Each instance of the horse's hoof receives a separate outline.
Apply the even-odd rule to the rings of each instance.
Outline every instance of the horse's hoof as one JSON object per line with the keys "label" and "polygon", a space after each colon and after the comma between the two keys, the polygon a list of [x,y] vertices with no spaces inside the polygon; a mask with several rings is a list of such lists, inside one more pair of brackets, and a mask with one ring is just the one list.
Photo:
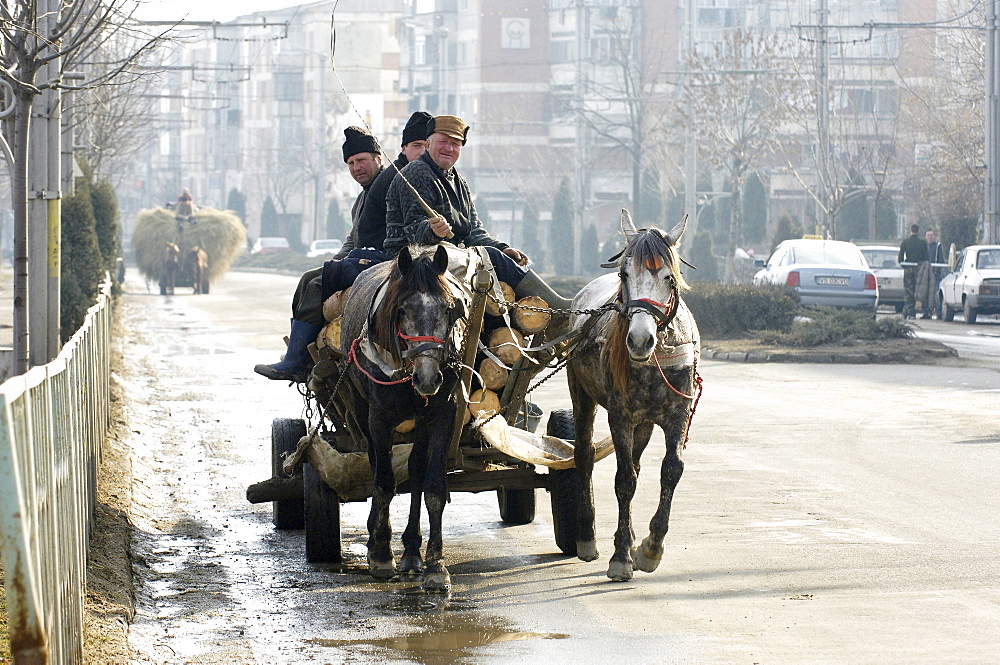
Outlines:
{"label": "horse's hoof", "polygon": [[430,593],[444,593],[450,591],[451,587],[451,583],[450,574],[444,565],[438,565],[427,568],[422,586],[423,590]]}
{"label": "horse's hoof", "polygon": [[419,555],[405,555],[400,559],[399,575],[418,576],[424,574],[424,567],[422,559]]}
{"label": "horse's hoof", "polygon": [[633,576],[633,572],[632,565],[625,562],[611,561],[607,573],[608,578],[616,582],[623,582],[631,580]]}
{"label": "horse's hoof", "polygon": [[387,580],[396,575],[395,563],[391,558],[387,561],[377,561],[369,557],[369,570],[372,577],[378,580]]}
{"label": "horse's hoof", "polygon": [[597,559],[599,555],[596,543],[596,541],[577,541],[577,555],[580,560],[585,561],[592,561]]}
{"label": "horse's hoof", "polygon": [[649,541],[649,536],[642,541],[638,548],[632,552],[633,564],[634,568],[647,573],[651,573],[656,570],[662,558],[664,550],[662,544],[657,547],[653,547]]}

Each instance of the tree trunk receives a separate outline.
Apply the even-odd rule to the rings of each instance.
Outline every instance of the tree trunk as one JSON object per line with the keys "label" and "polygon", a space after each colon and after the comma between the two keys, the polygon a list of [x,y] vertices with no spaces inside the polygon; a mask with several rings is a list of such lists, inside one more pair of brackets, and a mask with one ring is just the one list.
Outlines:
{"label": "tree trunk", "polygon": [[730,216],[730,225],[728,243],[728,249],[724,283],[733,285],[737,280],[735,268],[735,252],[741,241],[741,211],[742,164],[738,159],[731,177]]}
{"label": "tree trunk", "polygon": [[34,95],[21,88],[16,97],[16,109],[12,125],[14,134],[12,150],[14,158],[11,187],[14,222],[13,326],[14,330],[13,349],[14,356],[13,375],[23,375],[29,368],[28,285],[28,239],[29,235],[28,214],[28,140],[30,128],[30,113]]}

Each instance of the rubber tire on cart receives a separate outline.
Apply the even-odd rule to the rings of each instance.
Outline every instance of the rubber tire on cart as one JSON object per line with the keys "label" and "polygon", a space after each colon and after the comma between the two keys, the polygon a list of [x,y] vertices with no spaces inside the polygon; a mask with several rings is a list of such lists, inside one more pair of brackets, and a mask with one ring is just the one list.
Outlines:
{"label": "rubber tire on cart", "polygon": [[942,306],[942,319],[946,322],[953,322],[956,311],[950,306],[943,300],[943,296],[938,296],[941,298]]}
{"label": "rubber tire on cart", "polygon": [[[277,418],[272,421],[272,477],[285,477],[282,467],[285,456],[295,451],[299,440],[306,435],[306,426],[304,421],[300,419]],[[304,502],[302,498],[295,500],[281,500],[272,502],[272,521],[275,527],[280,530],[292,530],[304,528]]]}
{"label": "rubber tire on cart", "polygon": [[502,522],[507,525],[519,525],[528,524],[534,521],[536,510],[536,497],[534,488],[522,489],[513,489],[497,488],[497,494],[500,514]]}
{"label": "rubber tire on cart", "polygon": [[312,563],[340,563],[342,559],[340,523],[340,504],[338,494],[320,476],[311,464],[304,463],[304,512],[306,560]]}
{"label": "rubber tire on cart", "polygon": [[200,294],[209,294],[209,280],[206,278],[204,278],[201,283]]}
{"label": "rubber tire on cart", "polygon": [[[581,484],[578,470],[574,467],[568,469],[550,470],[551,481],[549,489],[554,533],[557,547],[567,556],[577,556],[578,511],[581,494]],[[570,442],[575,439],[573,414],[571,409],[561,409],[550,412],[546,433]]]}
{"label": "rubber tire on cart", "polygon": [[964,309],[965,315],[965,322],[970,325],[976,323],[978,316],[978,308],[970,307],[967,301]]}

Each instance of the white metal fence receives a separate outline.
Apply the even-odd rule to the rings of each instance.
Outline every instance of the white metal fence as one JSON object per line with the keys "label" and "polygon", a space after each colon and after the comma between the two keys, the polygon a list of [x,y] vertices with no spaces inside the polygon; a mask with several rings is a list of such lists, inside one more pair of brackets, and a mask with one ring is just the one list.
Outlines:
{"label": "white metal fence", "polygon": [[11,649],[15,663],[78,663],[83,661],[83,606],[88,539],[95,507],[97,469],[109,419],[110,397],[111,324],[110,283],[105,283],[97,303],[89,310],[84,324],[52,362],[0,383],[0,547],[6,586]]}

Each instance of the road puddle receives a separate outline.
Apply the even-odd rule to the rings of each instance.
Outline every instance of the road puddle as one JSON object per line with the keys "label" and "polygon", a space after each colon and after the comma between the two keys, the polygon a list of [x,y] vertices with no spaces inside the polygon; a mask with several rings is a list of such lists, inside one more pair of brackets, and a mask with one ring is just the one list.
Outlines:
{"label": "road puddle", "polygon": [[[356,656],[399,658],[430,665],[443,665],[460,662],[466,662],[475,655],[475,650],[497,644],[530,640],[551,639],[567,639],[567,634],[520,631],[500,620],[491,621],[472,613],[447,612],[432,612],[423,617],[411,617],[407,624],[415,630],[410,634],[389,637],[346,639],[311,639],[306,641],[309,645],[335,648],[349,652]],[[446,609],[460,609],[451,607],[450,603]],[[390,655],[384,651],[396,652]]]}

